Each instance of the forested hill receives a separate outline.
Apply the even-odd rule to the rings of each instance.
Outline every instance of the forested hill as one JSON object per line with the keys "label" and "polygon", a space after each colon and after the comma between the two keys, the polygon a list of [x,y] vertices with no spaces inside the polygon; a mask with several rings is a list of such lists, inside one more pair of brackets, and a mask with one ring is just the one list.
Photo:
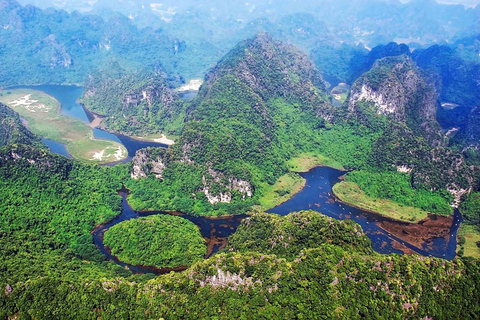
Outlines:
{"label": "forested hill", "polygon": [[[436,45],[424,50],[417,50],[412,53],[412,57],[421,68],[434,71],[442,77],[442,92],[441,97],[442,101],[448,102],[471,107],[480,105],[480,60],[478,57],[478,49],[469,52],[469,46],[457,43],[457,47],[441,46]],[[476,40],[477,46],[479,40]],[[474,47],[473,43],[470,47]]]}
{"label": "forested hill", "polygon": [[185,105],[167,82],[165,73],[158,70],[145,70],[133,72],[128,72],[117,63],[113,63],[90,74],[84,88],[84,92],[80,101],[87,109],[105,117],[102,123],[102,127],[108,130],[130,135],[138,136],[163,132],[170,134],[178,135],[182,127],[185,113]]}
{"label": "forested hill", "polygon": [[[410,176],[410,183],[413,188],[422,188],[440,191],[448,190],[454,194],[458,202],[463,194],[467,193],[474,184],[474,171],[467,165],[464,156],[451,150],[446,146],[440,126],[436,119],[438,104],[438,94],[436,82],[436,78],[420,70],[407,55],[388,57],[378,60],[371,69],[359,78],[353,85],[346,103],[347,113],[361,123],[371,128],[382,132],[371,153],[366,170],[375,172],[379,170],[387,172],[391,170],[408,172]],[[364,182],[375,178],[364,176]]]}
{"label": "forested hill", "polygon": [[43,145],[39,137],[30,132],[22,123],[19,115],[8,107],[0,103],[0,147],[10,144],[20,144],[33,145],[38,147]]}
{"label": "forested hill", "polygon": [[[410,190],[419,189],[436,193],[443,199],[441,205],[427,200],[426,210],[446,214],[452,211],[448,204],[454,199],[448,190],[455,194],[457,200],[474,185],[473,173],[461,155],[445,147],[443,135],[436,120],[437,88],[434,77],[426,76],[408,56],[389,57],[377,61],[353,86],[349,99],[344,107],[332,107],[318,71],[305,54],[293,47],[272,39],[269,35],[260,34],[241,43],[228,54],[208,73],[197,97],[187,108],[186,121],[182,134],[176,145],[167,151],[144,150],[135,156],[130,175],[139,181],[128,183],[132,205],[137,209],[177,210],[204,215],[245,212],[254,204],[270,185],[287,172],[287,161],[302,153],[316,153],[334,160],[345,168],[363,170],[366,175],[355,176],[362,180],[374,179],[373,174],[380,174],[388,182],[390,173],[400,171],[408,174],[397,174]],[[380,193],[381,198],[397,198],[396,195]],[[385,53],[399,50],[386,48]],[[402,199],[404,204],[410,203],[410,199]]]}
{"label": "forested hill", "polygon": [[[141,168],[152,157],[156,167],[165,166],[162,176],[165,182],[158,181],[155,188],[149,183],[148,190],[159,188],[160,193],[155,197],[160,208],[179,209],[179,202],[172,198],[182,198],[182,210],[206,215],[214,203],[217,214],[223,211],[222,206],[230,203],[243,203],[238,209],[245,210],[245,206],[251,205],[251,197],[258,198],[257,192],[267,183],[272,184],[287,171],[286,161],[296,152],[312,150],[316,142],[314,138],[320,128],[324,128],[334,113],[324,89],[322,79],[312,63],[305,54],[293,47],[274,40],[269,35],[261,34],[239,44],[208,74],[199,94],[187,110],[187,121],[180,139],[173,149],[163,155],[151,157],[143,155],[136,157],[135,167]],[[144,191],[131,194],[133,198],[142,195],[142,203],[151,203],[146,184]],[[181,186],[188,181],[188,190]],[[160,197],[161,193],[170,195]],[[176,181],[170,181],[174,176]]]}
{"label": "forested hill", "polygon": [[282,170],[280,164],[296,150],[302,149],[312,142],[307,137],[317,129],[324,127],[334,112],[325,93],[322,80],[317,70],[307,56],[293,47],[274,40],[267,34],[261,34],[240,44],[234,49],[208,74],[197,98],[189,110],[188,118],[193,120],[186,128],[181,144],[183,144],[183,156],[200,163],[226,171],[234,169],[231,162],[234,158],[241,167],[253,165],[260,168],[263,180],[273,181]]}
{"label": "forested hill", "polygon": [[438,102],[437,101],[438,95],[434,77],[428,76],[418,68],[412,60],[406,55],[395,56],[377,60],[371,69],[355,81],[351,90],[348,105],[350,112],[358,112],[356,108],[360,101],[367,101],[374,104],[377,114],[381,114],[390,119],[408,126],[416,135],[422,136],[433,146],[441,145],[443,141],[441,128],[436,119]]}
{"label": "forested hill", "polygon": [[133,25],[130,19],[120,14],[114,14],[107,20],[95,15],[82,15],[76,11],[71,13],[61,10],[48,9],[44,10],[29,5],[22,7],[14,0],[0,0],[0,58],[2,62],[0,66],[0,85],[5,86],[23,84],[70,84],[83,83],[89,73],[112,60],[116,60],[124,67],[131,69],[139,69],[162,66],[169,73],[187,73],[197,67],[204,71],[206,67],[200,63],[196,65],[190,65],[189,58],[183,59],[185,44],[173,37],[167,35],[160,30],[140,29]]}
{"label": "forested hill", "polygon": [[262,33],[240,43],[223,58],[218,63],[206,76],[206,82],[201,91],[199,96],[204,103],[213,99],[216,92],[212,87],[225,81],[226,77],[230,76],[245,84],[248,88],[265,101],[273,97],[281,97],[293,102],[301,102],[314,109],[317,114],[326,114],[327,109],[323,102],[325,87],[319,72],[311,61],[305,54],[295,47],[273,39],[271,35],[266,33]]}

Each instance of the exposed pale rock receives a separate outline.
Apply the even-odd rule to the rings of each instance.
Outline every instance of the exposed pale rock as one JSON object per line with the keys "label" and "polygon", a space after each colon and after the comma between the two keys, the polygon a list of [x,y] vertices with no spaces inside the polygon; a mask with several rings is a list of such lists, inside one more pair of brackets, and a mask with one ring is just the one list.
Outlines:
{"label": "exposed pale rock", "polygon": [[142,149],[137,152],[135,156],[132,160],[132,169],[130,173],[132,178],[135,179],[146,178],[150,174],[154,174],[157,179],[163,179],[163,171],[165,170],[166,166],[161,156],[153,156],[148,153],[148,149]]}
{"label": "exposed pale rock", "polygon": [[[252,197],[253,195],[251,184],[247,181],[234,178],[229,178],[227,183],[225,185],[225,177],[223,173],[214,171],[213,169],[209,168],[208,171],[209,179],[204,175],[202,178],[203,189],[201,190],[205,195],[211,204],[226,203],[230,203],[232,199],[232,195],[231,191],[233,190],[243,194],[243,200],[247,197]],[[214,184],[218,184],[222,186],[225,190],[214,195],[210,191]]]}

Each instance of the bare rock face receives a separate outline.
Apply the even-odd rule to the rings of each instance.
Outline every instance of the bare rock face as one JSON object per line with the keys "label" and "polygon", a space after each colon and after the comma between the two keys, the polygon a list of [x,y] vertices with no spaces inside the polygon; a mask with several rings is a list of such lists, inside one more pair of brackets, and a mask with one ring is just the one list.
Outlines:
{"label": "bare rock face", "polygon": [[[224,173],[208,168],[202,177],[202,186],[197,192],[203,193],[211,204],[226,203],[230,203],[235,193],[240,194],[243,200],[253,197],[253,188],[249,182],[235,177],[226,177]],[[158,179],[163,179],[163,173],[170,161],[181,162],[190,165],[194,165],[193,161],[187,158],[188,161],[182,158],[176,160],[172,160],[166,149],[158,148],[146,148],[138,151],[132,160],[130,175],[133,179],[137,179],[146,178],[153,174]],[[197,194],[194,193],[191,195],[195,198]]]}
{"label": "bare rock face", "polygon": [[357,113],[360,103],[363,102],[373,106],[377,114],[385,115],[389,119],[405,124],[416,134],[424,136],[431,145],[440,145],[442,141],[441,129],[436,120],[436,115],[438,94],[434,83],[431,79],[427,79],[407,55],[393,57],[388,57],[377,61],[369,72],[360,77],[353,85],[348,101],[348,108],[351,114]]}
{"label": "bare rock face", "polygon": [[132,166],[130,174],[133,179],[147,178],[149,174],[154,174],[157,179],[163,179],[163,172],[166,167],[164,156],[165,156],[165,152],[161,149],[148,148],[146,149],[142,149],[137,152],[135,156],[132,160]]}
{"label": "bare rock face", "polygon": [[160,102],[163,106],[168,107],[176,98],[174,94],[173,90],[164,84],[149,84],[145,86],[128,92],[124,94],[122,102],[125,108],[132,107],[136,107],[140,105],[145,104],[150,108],[156,101]]}
{"label": "bare rock face", "polygon": [[[242,198],[251,197],[253,196],[252,187],[248,181],[240,180],[236,178],[231,178],[227,179],[223,173],[215,171],[209,168],[208,173],[202,177],[203,188],[200,192],[204,193],[208,200],[211,204],[226,203],[230,203],[232,200],[232,191],[236,191],[242,194]],[[216,192],[211,190],[221,190]]]}

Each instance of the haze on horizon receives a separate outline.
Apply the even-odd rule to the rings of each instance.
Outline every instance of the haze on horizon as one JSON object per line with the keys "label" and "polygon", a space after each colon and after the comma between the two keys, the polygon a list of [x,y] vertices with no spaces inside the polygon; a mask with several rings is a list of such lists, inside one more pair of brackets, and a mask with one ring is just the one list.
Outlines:
{"label": "haze on horizon", "polygon": [[[115,6],[112,6],[111,1],[87,0],[16,0],[23,5],[31,4],[41,8],[54,7],[60,8],[68,10],[90,11],[96,6],[100,5],[116,10]],[[437,3],[453,5],[463,5],[466,7],[475,7],[480,4],[480,0],[436,0]],[[136,0],[128,2],[130,7],[136,2],[140,5],[158,5],[159,7],[165,2],[171,5],[168,0],[166,1],[159,1]],[[252,1],[248,1],[245,5],[255,5],[256,0]],[[405,4],[413,0],[398,0]],[[161,9],[167,9],[166,7]],[[202,3],[203,6],[205,3]]]}

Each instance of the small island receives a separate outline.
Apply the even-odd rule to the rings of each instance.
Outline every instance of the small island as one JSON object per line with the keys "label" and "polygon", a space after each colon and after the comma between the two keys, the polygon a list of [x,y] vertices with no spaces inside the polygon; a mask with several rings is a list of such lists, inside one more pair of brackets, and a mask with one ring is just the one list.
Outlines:
{"label": "small island", "polygon": [[139,265],[160,268],[174,268],[184,266],[188,266],[197,261],[203,259],[206,254],[207,248],[198,228],[195,224],[183,218],[169,215],[156,215],[127,221],[114,226],[105,232],[104,243],[119,260],[134,265]]}

